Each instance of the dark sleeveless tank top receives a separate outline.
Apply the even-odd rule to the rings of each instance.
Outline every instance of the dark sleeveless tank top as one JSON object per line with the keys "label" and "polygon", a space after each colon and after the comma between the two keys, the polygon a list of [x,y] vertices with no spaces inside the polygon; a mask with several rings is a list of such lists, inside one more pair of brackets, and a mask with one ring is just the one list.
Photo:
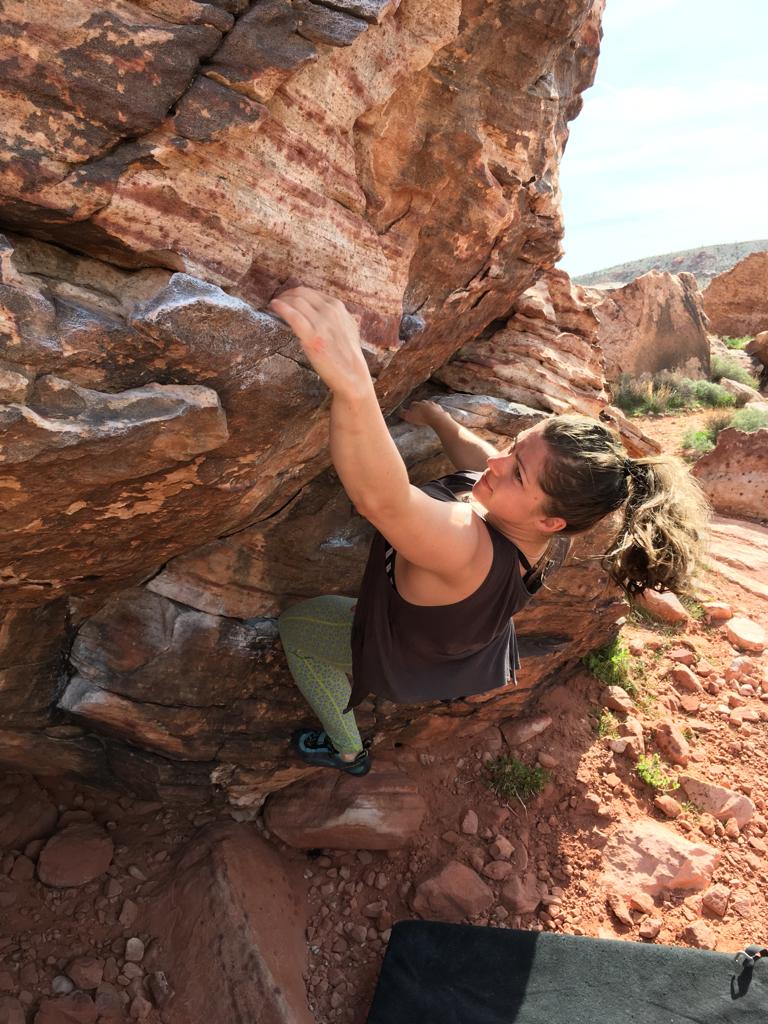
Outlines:
{"label": "dark sleeveless tank top", "polygon": [[[542,583],[538,565],[522,576],[519,565],[529,565],[515,544],[490,525],[486,523],[493,545],[493,560],[487,576],[475,592],[455,604],[436,606],[423,606],[410,603],[398,593],[387,571],[393,560],[391,545],[379,532],[374,536],[357,601],[352,631],[352,691],[348,707],[355,707],[371,692],[399,703],[414,703],[472,695],[507,685],[519,666],[515,631],[511,616],[524,606]],[[457,495],[470,490],[482,473],[459,471],[420,487],[426,494],[441,501],[457,501]]]}

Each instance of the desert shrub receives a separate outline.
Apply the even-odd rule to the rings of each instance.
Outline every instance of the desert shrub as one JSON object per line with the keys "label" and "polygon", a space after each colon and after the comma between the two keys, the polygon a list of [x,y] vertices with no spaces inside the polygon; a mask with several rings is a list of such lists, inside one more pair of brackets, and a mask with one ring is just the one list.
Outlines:
{"label": "desert shrub", "polygon": [[713,356],[711,360],[710,375],[711,381],[718,382],[725,378],[744,384],[757,389],[759,382],[750,373],[734,360],[719,356]]}
{"label": "desert shrub", "polygon": [[638,691],[632,678],[633,660],[621,637],[617,636],[609,643],[586,654],[582,660],[589,671],[600,681],[607,685],[617,685],[626,690],[632,696]]}
{"label": "desert shrub", "polygon": [[546,771],[539,765],[530,767],[512,756],[504,755],[486,763],[487,784],[502,800],[517,799],[523,802],[538,795],[543,789],[548,779]]}
{"label": "desert shrub", "polygon": [[621,378],[612,402],[630,416],[665,413],[705,407],[720,408],[733,406],[736,400],[720,385],[711,381],[698,380],[666,374],[660,375],[655,378],[635,379],[625,374]]}
{"label": "desert shrub", "polygon": [[728,392],[720,385],[711,381],[701,380],[693,382],[693,391],[695,403],[703,407],[722,408],[733,406],[735,403],[735,397]]}
{"label": "desert shrub", "polygon": [[662,792],[670,792],[679,788],[679,782],[673,777],[666,774],[665,766],[657,752],[652,755],[644,755],[636,763],[636,771],[641,780],[655,790]]}
{"label": "desert shrub", "polygon": [[690,430],[683,436],[682,443],[683,451],[696,456],[704,454],[714,449],[720,431],[732,425],[735,417],[734,413],[720,413],[710,417],[704,426],[696,430]]}
{"label": "desert shrub", "polygon": [[762,428],[768,427],[768,412],[757,408],[751,409],[744,408],[735,413],[730,424],[737,429],[746,432],[752,432]]}
{"label": "desert shrub", "polygon": [[729,349],[738,350],[743,350],[749,342],[753,340],[753,336],[734,337],[726,336],[721,339]]}

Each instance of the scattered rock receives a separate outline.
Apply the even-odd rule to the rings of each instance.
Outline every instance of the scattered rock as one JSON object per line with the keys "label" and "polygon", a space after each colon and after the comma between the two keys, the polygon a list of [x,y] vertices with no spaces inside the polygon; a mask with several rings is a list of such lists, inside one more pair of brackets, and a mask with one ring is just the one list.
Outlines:
{"label": "scattered rock", "polygon": [[500,729],[507,743],[511,747],[519,746],[547,730],[552,724],[552,719],[546,715],[525,719],[506,719],[500,723]]}
{"label": "scattered rock", "polygon": [[465,814],[461,822],[461,830],[464,835],[477,835],[479,824],[478,816],[474,810],[470,809]]}
{"label": "scattered rock", "polygon": [[519,876],[513,877],[505,884],[500,896],[501,902],[510,913],[521,915],[535,912],[546,892],[546,886],[531,873],[527,872]]}
{"label": "scattered rock", "polygon": [[681,730],[674,722],[665,721],[657,724],[654,733],[654,739],[661,752],[665,754],[668,760],[674,764],[685,767],[690,761],[690,747]]}
{"label": "scattered rock", "polygon": [[624,688],[617,686],[607,686],[603,692],[602,697],[603,705],[611,710],[615,710],[628,715],[635,711],[635,706],[632,699]]}
{"label": "scattered rock", "polygon": [[609,893],[606,898],[607,906],[620,923],[630,926],[634,926],[634,922],[629,909],[625,900],[622,896],[616,893]]}
{"label": "scattered rock", "polygon": [[648,590],[637,598],[638,604],[649,614],[660,621],[670,624],[683,624],[690,621],[690,615],[682,604],[677,596],[669,592],[662,593]]}
{"label": "scattered rock", "polygon": [[674,819],[680,816],[682,812],[682,807],[680,803],[672,797],[667,794],[659,794],[654,799],[654,805],[668,817]]}
{"label": "scattered rock", "polygon": [[725,631],[729,641],[739,649],[761,653],[766,647],[766,633],[762,626],[746,617],[734,616],[725,625]]}
{"label": "scattered rock", "polygon": [[86,884],[103,874],[110,865],[113,854],[113,844],[107,833],[96,824],[78,824],[69,826],[52,837],[41,851],[37,864],[38,877],[43,884],[55,887],[78,887]]}
{"label": "scattered rock", "polygon": [[493,843],[489,847],[489,853],[494,860],[509,860],[514,850],[513,844],[504,836],[498,835]]}
{"label": "scattered rock", "polygon": [[32,840],[49,836],[54,829],[58,818],[58,811],[48,796],[33,779],[10,775],[4,779],[4,784],[0,791],[0,849],[21,849]]}
{"label": "scattered rock", "polygon": [[670,670],[670,676],[677,685],[682,689],[689,692],[701,693],[703,688],[695,673],[689,668],[683,665],[679,665]]}
{"label": "scattered rock", "polygon": [[662,918],[649,917],[642,922],[639,928],[639,938],[646,940],[652,940],[656,938],[661,930],[663,923]]}
{"label": "scattered rock", "polygon": [[730,605],[724,602],[711,601],[701,603],[705,617],[708,622],[713,623],[725,622],[732,617],[733,613]]}
{"label": "scattered rock", "polygon": [[703,921],[695,921],[684,928],[681,934],[681,938],[690,946],[698,948],[711,949],[715,948],[717,941],[716,935],[710,927]]}
{"label": "scattered rock", "polygon": [[88,991],[97,988],[102,983],[104,966],[103,961],[89,956],[80,956],[70,962],[66,969],[67,974],[77,988]]}
{"label": "scattered rock", "polygon": [[455,922],[459,922],[487,911],[493,903],[493,894],[473,869],[456,861],[451,861],[436,873],[420,883],[417,887],[412,902],[412,909],[423,918]]}
{"label": "scattered rock", "polygon": [[271,795],[266,803],[265,820],[268,828],[290,846],[307,849],[322,847],[336,849],[393,849],[406,845],[417,833],[426,811],[426,805],[415,784],[407,775],[381,758],[376,758],[368,775],[358,778],[335,772],[325,772],[293,784]]}
{"label": "scattered rock", "polygon": [[143,941],[137,937],[131,937],[126,941],[124,957],[127,961],[135,963],[140,963],[144,957],[145,947]]}
{"label": "scattered rock", "polygon": [[34,1019],[34,1024],[95,1024],[98,1015],[95,1003],[90,996],[83,992],[76,991],[70,994],[52,999],[43,999]]}
{"label": "scattered rock", "polygon": [[702,896],[702,906],[719,917],[723,917],[727,910],[728,903],[730,896],[730,889],[721,883],[713,886],[706,890]]}
{"label": "scattered rock", "polygon": [[689,775],[680,775],[678,781],[690,800],[701,807],[720,821],[724,822],[733,817],[741,829],[751,819],[755,812],[755,805],[749,797],[721,786]]}
{"label": "scattered rock", "polygon": [[702,889],[709,884],[712,874],[720,859],[719,851],[702,843],[689,841],[660,823],[649,821],[639,821],[617,827],[603,851],[604,870],[601,883],[607,890],[625,894],[640,890],[655,895],[665,889]]}
{"label": "scattered rock", "polygon": [[491,861],[482,868],[482,874],[491,879],[497,881],[503,881],[510,877],[515,871],[514,866],[507,861]]}

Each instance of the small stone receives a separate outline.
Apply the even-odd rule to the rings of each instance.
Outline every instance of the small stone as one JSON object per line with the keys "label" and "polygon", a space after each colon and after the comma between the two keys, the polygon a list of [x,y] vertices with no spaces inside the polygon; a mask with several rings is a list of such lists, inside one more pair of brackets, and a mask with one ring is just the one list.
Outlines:
{"label": "small stone", "polygon": [[727,819],[724,824],[725,834],[728,838],[735,839],[739,837],[740,831],[738,823],[735,817],[732,817]]}
{"label": "small stone", "polygon": [[123,889],[122,884],[117,880],[113,878],[109,878],[105,885],[105,896],[109,899],[115,898],[123,893]]}
{"label": "small stone", "polygon": [[463,834],[470,835],[476,835],[478,831],[479,825],[478,817],[475,811],[470,809],[466,813],[463,818],[460,826]]}
{"label": "small stone", "polygon": [[654,799],[654,806],[656,807],[669,818],[674,819],[679,817],[682,812],[682,805],[672,797],[667,794],[659,794]]}
{"label": "small stone", "polygon": [[514,866],[507,861],[500,861],[496,860],[489,863],[483,867],[481,873],[492,880],[499,881],[503,881],[510,877],[515,871]]}
{"label": "small stone", "polygon": [[537,755],[537,759],[540,765],[545,768],[550,770],[558,767],[560,763],[558,758],[547,752],[543,751],[539,751]]}
{"label": "small stone", "polygon": [[147,877],[143,871],[136,865],[132,863],[127,870],[129,875],[136,880],[143,882],[147,880]]}
{"label": "small stone", "polygon": [[702,906],[719,917],[723,917],[726,912],[730,895],[730,890],[726,885],[719,884],[711,887],[704,892],[702,896]]}
{"label": "small stone", "polygon": [[670,592],[660,593],[656,591],[646,590],[637,599],[638,603],[653,617],[669,624],[683,624],[690,621],[690,616],[678,597]]}
{"label": "small stone", "polygon": [[725,630],[728,640],[736,647],[742,650],[752,651],[759,653],[765,649],[767,641],[765,631],[761,625],[745,617],[733,617],[726,623]]}
{"label": "small stone", "polygon": [[510,718],[500,722],[500,729],[506,741],[509,746],[519,746],[547,730],[552,725],[552,718],[546,715],[533,718],[523,719]]}
{"label": "small stone", "polygon": [[717,937],[711,928],[703,921],[695,921],[684,928],[681,934],[681,938],[689,945],[696,948],[714,949],[717,941]]}
{"label": "small stone", "polygon": [[489,852],[494,861],[500,861],[509,860],[514,850],[512,843],[505,836],[498,835],[493,843],[489,846]]}
{"label": "small stone", "polygon": [[74,959],[69,963],[66,969],[67,974],[77,988],[87,990],[95,989],[102,983],[104,966],[103,961],[89,956],[82,956]]}
{"label": "small stone", "polygon": [[639,938],[646,940],[652,940],[656,938],[661,930],[663,922],[660,918],[649,917],[642,922],[639,928]]}
{"label": "small stone", "polygon": [[30,881],[34,877],[35,869],[34,862],[24,855],[19,855],[16,859],[10,873],[10,877],[13,881],[24,882]]}
{"label": "small stone", "polygon": [[732,610],[730,605],[724,602],[711,601],[702,603],[702,607],[705,617],[709,623],[726,621],[732,617]]}
{"label": "small stone", "polygon": [[691,669],[684,665],[678,665],[670,670],[670,676],[673,680],[680,688],[689,692],[698,693],[702,692],[703,688],[695,673]]}
{"label": "small stone", "polygon": [[136,903],[127,898],[124,902],[120,912],[119,919],[121,925],[126,928],[131,928],[137,919],[138,913],[138,907]]}
{"label": "small stone", "polygon": [[75,985],[71,979],[64,975],[56,975],[51,984],[51,989],[54,995],[66,995],[74,991]]}
{"label": "small stone", "polygon": [[632,714],[635,710],[635,705],[628,693],[622,688],[618,686],[607,686],[602,693],[602,702],[605,707],[626,714]]}
{"label": "small stone", "polygon": [[133,981],[144,976],[144,972],[141,966],[137,963],[131,962],[130,961],[125,963],[122,969],[123,975],[131,981]]}
{"label": "small stone", "polygon": [[697,656],[695,652],[687,647],[681,646],[672,649],[668,651],[667,656],[674,662],[690,667],[696,664]]}
{"label": "small stone", "polygon": [[145,948],[143,941],[137,937],[131,937],[126,941],[124,957],[126,961],[138,963],[143,959]]}
{"label": "small stone", "polygon": [[131,1003],[129,1012],[132,1020],[144,1020],[148,1017],[152,1010],[152,1005],[147,999],[140,995],[136,995]]}
{"label": "small stone", "polygon": [[84,992],[75,991],[70,994],[50,999],[42,999],[35,1018],[35,1024],[79,1024],[95,1024],[97,1017],[97,1011],[96,1006],[91,997]]}
{"label": "small stone", "polygon": [[607,905],[616,918],[622,923],[630,926],[635,925],[629,909],[623,897],[616,893],[609,893],[606,899]]}
{"label": "small stone", "polygon": [[652,915],[655,909],[654,900],[650,895],[641,891],[639,891],[629,896],[629,902],[631,907],[635,908],[648,915]]}

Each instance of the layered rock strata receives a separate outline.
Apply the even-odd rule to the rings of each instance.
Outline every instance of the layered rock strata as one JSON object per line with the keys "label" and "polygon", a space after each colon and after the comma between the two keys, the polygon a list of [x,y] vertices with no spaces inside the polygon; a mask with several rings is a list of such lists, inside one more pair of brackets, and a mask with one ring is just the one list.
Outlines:
{"label": "layered rock strata", "polygon": [[[65,9],[11,2],[4,10],[5,53],[0,79],[4,108],[0,216],[0,418],[5,429],[0,489],[5,528],[0,546],[0,760],[20,767],[130,783],[134,790],[174,798],[208,793],[212,779],[248,807],[303,771],[287,759],[284,737],[302,706],[276,653],[273,616],[290,601],[315,592],[354,592],[369,538],[327,467],[327,395],[289,332],[263,309],[285,283],[297,279],[343,298],[355,315],[383,409],[388,413],[464,345],[510,320],[519,297],[560,254],[558,163],[572,118],[595,71],[602,1],[475,2],[262,0],[257,4],[145,0],[104,8],[94,0],[76,0]],[[619,608],[593,563],[577,559],[519,625],[531,652],[520,690],[433,715],[371,704],[364,713],[381,734],[448,733],[460,716],[488,714],[496,699],[509,705],[608,635]],[[545,410],[572,407],[595,412],[604,404],[592,343],[574,325],[591,319],[556,273],[546,286],[556,298],[528,297],[519,314],[547,324],[549,365],[530,408],[514,408],[498,390],[472,386],[475,397],[445,396],[459,415],[498,438],[511,437]],[[401,428],[397,439],[420,479],[441,472],[435,440]],[[577,547],[580,559],[592,557],[600,538],[583,538]],[[559,303],[565,321],[559,332],[547,315]],[[520,334],[521,357],[536,358]]]}

